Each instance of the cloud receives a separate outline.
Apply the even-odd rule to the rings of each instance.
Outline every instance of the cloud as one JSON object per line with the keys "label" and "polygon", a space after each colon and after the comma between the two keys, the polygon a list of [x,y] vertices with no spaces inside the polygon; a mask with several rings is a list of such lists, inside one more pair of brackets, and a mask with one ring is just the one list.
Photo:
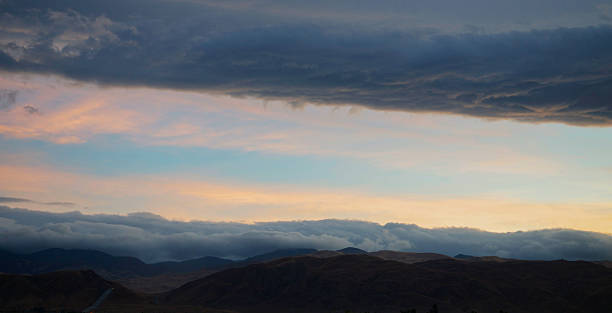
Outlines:
{"label": "cloud", "polygon": [[70,202],[42,202],[42,204],[54,206],[74,206],[77,204]]}
{"label": "cloud", "polygon": [[[442,17],[432,22],[437,26],[427,28],[424,23],[398,29],[383,27],[367,27],[354,18],[321,21],[314,13],[292,20],[281,16],[288,8],[275,2],[264,2],[259,13],[247,14],[241,1],[228,6],[212,1],[208,5],[188,2],[159,2],[159,10],[164,9],[169,14],[160,14],[157,9],[136,9],[137,1],[126,1],[126,17],[103,5],[93,5],[89,8],[59,5],[52,8],[43,4],[36,10],[6,1],[2,44],[0,48],[0,69],[17,72],[53,73],[74,79],[111,85],[146,86],[200,91],[287,101],[298,105],[308,103],[323,105],[359,105],[384,111],[437,112],[495,119],[509,119],[527,122],[560,122],[575,125],[611,125],[612,119],[612,26],[588,27],[580,23],[569,24],[573,27],[513,31],[512,27],[499,32],[449,32],[442,29]],[[601,12],[593,7],[595,17]]]}
{"label": "cloud", "polygon": [[54,206],[59,206],[66,207],[75,206],[75,203],[69,202],[43,202],[35,201],[28,199],[12,197],[1,197],[0,195],[0,203],[31,203],[47,205]]}
{"label": "cloud", "polygon": [[242,258],[276,249],[302,247],[321,249],[337,249],[349,246],[354,246],[371,251],[385,249],[406,251],[435,252],[450,255],[461,253],[475,255],[493,255],[526,259],[580,259],[591,260],[612,259],[612,236],[600,233],[563,229],[551,229],[521,232],[496,233],[467,228],[425,228],[409,224],[390,223],[383,225],[363,221],[333,220],[256,223],[252,224],[195,221],[189,222],[171,221],[149,213],[138,213],[125,215],[87,215],[79,212],[53,213],[12,208],[0,206],[0,233],[3,239],[0,248],[24,252],[53,247],[98,249],[117,255],[133,255],[148,261],[191,258],[206,255]]}
{"label": "cloud", "polygon": [[600,11],[600,18],[605,21],[607,22],[611,22],[612,20],[612,5],[608,4],[598,4],[597,7]]}
{"label": "cloud", "polygon": [[15,90],[0,90],[0,110],[6,110],[11,108],[14,103],[15,105],[17,95],[17,91]]}
{"label": "cloud", "polygon": [[23,108],[27,113],[32,114],[38,114],[40,112],[39,109],[33,106],[29,105],[25,105]]}
{"label": "cloud", "polygon": [[[572,193],[579,188],[590,190],[605,190],[603,182],[585,186],[573,185],[554,188],[555,201],[528,199],[499,194],[476,194],[469,196],[460,196],[448,193],[436,194],[405,191],[400,193],[380,193],[349,188],[328,187],[288,184],[229,182],[208,177],[163,173],[159,175],[150,174],[110,176],[68,172],[39,167],[0,166],[0,176],[5,178],[0,184],[0,190],[29,198],[64,199],[87,204],[87,213],[104,213],[150,211],[168,218],[184,220],[199,219],[218,221],[241,221],[252,222],[302,219],[306,220],[330,218],[367,220],[382,223],[393,222],[416,223],[426,227],[468,226],[495,231],[507,231],[562,227],[594,231],[608,232],[612,216],[609,199],[596,200],[592,197],[587,200],[575,199]],[[33,203],[26,206],[33,209],[59,211],[61,207],[40,206]],[[559,199],[559,190],[563,190],[564,199]],[[537,179],[534,186],[541,182]]]}
{"label": "cloud", "polygon": [[33,202],[30,200],[21,198],[7,197],[0,197],[0,203],[18,203],[29,202]]}

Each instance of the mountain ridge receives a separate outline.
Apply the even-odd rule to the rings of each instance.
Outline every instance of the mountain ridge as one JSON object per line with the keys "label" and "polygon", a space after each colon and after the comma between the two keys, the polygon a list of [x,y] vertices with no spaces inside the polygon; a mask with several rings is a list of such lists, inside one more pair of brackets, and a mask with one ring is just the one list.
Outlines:
{"label": "mountain ridge", "polygon": [[[288,257],[309,256],[319,258],[330,258],[345,255],[365,255],[385,260],[411,264],[437,260],[455,260],[463,262],[506,262],[517,261],[492,256],[480,257],[459,255],[454,258],[449,256],[433,253],[404,252],[385,250],[370,252],[350,247],[345,249],[335,250],[318,250],[305,248],[285,249],[276,250],[241,260],[230,260],[211,256],[181,261],[171,261],[155,263],[146,263],[134,257],[124,256],[114,256],[100,251],[79,249],[65,249],[53,248],[22,255],[0,250],[0,272],[16,274],[37,274],[65,270],[93,270],[105,279],[117,282],[135,291],[153,294],[166,292],[181,286],[186,283],[203,278],[215,273],[226,269],[243,267],[256,263],[269,262]],[[600,261],[595,263],[610,267],[610,261]]]}
{"label": "mountain ridge", "polygon": [[[41,309],[60,311],[80,309],[88,306],[107,289],[113,288],[111,295],[99,308],[98,312],[191,312],[262,313],[267,312],[310,313],[366,312],[391,313],[415,309],[419,312],[426,312],[435,305],[441,313],[490,312],[530,313],[535,312],[596,312],[602,308],[612,307],[612,269],[598,263],[582,261],[537,261],[509,260],[502,262],[489,259],[465,261],[431,253],[409,253],[393,251],[380,251],[379,255],[391,255],[391,260],[372,254],[343,254],[327,257],[312,255],[292,256],[229,268],[194,279],[168,291],[145,294],[133,291],[114,281],[106,280],[91,270],[61,271],[32,275],[0,274],[0,312],[10,311],[21,312]],[[421,261],[425,257],[434,259]]]}

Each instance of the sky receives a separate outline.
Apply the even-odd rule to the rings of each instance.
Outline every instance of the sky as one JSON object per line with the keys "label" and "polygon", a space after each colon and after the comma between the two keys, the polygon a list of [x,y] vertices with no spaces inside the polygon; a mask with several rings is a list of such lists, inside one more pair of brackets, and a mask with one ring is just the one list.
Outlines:
{"label": "sky", "polygon": [[[221,233],[244,240],[231,252],[198,241],[198,252],[240,258],[269,248],[296,245],[326,248],[351,244],[367,249],[433,250],[449,253],[456,251],[446,239],[453,233],[468,242],[462,251],[534,258],[611,258],[612,248],[612,5],[602,0],[489,1],[479,0],[382,1],[175,0],[75,1],[4,0],[0,2],[0,231],[8,239],[0,247],[21,250],[58,246],[82,247],[75,238],[86,238],[77,223],[94,223],[100,227],[94,238],[111,236],[108,218],[129,220],[144,213],[151,221],[209,226],[189,234],[211,234],[210,227],[233,225]],[[108,247],[92,239],[90,245],[118,253],[137,254],[148,260],[192,258],[166,241],[162,255],[147,255],[133,245]],[[403,228],[437,238],[435,242],[394,234],[394,239],[379,239]],[[320,233],[300,228],[303,220],[317,227],[332,227],[329,243]],[[269,232],[309,239],[275,241],[259,234]],[[552,237],[564,247],[538,252]],[[154,225],[140,227],[138,232],[161,234]],[[59,234],[54,241],[43,241],[47,231]],[[352,224],[364,226],[363,230],[343,231]],[[479,240],[490,244],[487,249],[477,248]],[[578,253],[564,245],[584,247]]]}

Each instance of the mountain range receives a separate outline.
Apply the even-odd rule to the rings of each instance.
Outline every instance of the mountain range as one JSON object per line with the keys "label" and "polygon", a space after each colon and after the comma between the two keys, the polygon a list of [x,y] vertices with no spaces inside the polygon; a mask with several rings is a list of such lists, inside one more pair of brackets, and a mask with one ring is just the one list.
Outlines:
{"label": "mountain range", "polygon": [[75,270],[90,269],[106,279],[118,282],[134,290],[151,293],[168,291],[190,281],[207,276],[220,270],[287,257],[307,255],[318,257],[329,257],[350,254],[368,254],[385,259],[411,263],[450,257],[439,254],[427,253],[417,253],[390,251],[381,251],[369,253],[363,250],[351,246],[337,251],[308,249],[304,248],[281,249],[239,260],[231,260],[212,256],[208,256],[182,261],[171,261],[155,263],[146,263],[135,257],[123,256],[115,256],[102,252],[94,250],[52,248],[28,254],[19,254],[6,251],[0,251],[0,273],[25,274],[37,274],[63,270]]}
{"label": "mountain range", "polygon": [[367,252],[353,247],[335,251],[304,249],[279,250],[237,261],[211,257],[206,257],[179,262],[145,263],[136,258],[111,256],[100,251],[51,249],[29,254],[17,254],[4,251],[0,255],[0,274],[0,312],[60,312],[79,311],[95,302],[106,292],[112,291],[94,312],[224,312],[247,313],[282,312],[292,313],[371,312],[386,313],[415,312],[504,312],[515,313],[604,312],[612,306],[612,269],[604,262],[566,261],[531,261],[462,255],[452,257],[439,254],[390,251]]}
{"label": "mountain range", "polygon": [[167,273],[175,274],[192,272],[204,269],[218,269],[233,263],[233,261],[210,256],[178,262],[172,261],[148,264],[135,257],[123,256],[115,256],[95,250],[67,249],[52,248],[28,254],[17,254],[6,251],[0,251],[0,272],[33,274],[49,272],[67,269],[76,269],[85,268],[107,273],[110,277],[117,276],[121,277],[130,276],[152,276]]}

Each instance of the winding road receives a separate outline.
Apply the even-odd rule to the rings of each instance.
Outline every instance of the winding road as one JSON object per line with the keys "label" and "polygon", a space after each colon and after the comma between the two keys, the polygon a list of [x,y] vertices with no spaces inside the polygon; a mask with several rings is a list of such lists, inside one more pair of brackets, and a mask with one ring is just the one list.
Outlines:
{"label": "winding road", "polygon": [[95,310],[99,307],[106,298],[110,295],[114,288],[109,288],[90,306],[82,310],[83,313],[93,312]]}

